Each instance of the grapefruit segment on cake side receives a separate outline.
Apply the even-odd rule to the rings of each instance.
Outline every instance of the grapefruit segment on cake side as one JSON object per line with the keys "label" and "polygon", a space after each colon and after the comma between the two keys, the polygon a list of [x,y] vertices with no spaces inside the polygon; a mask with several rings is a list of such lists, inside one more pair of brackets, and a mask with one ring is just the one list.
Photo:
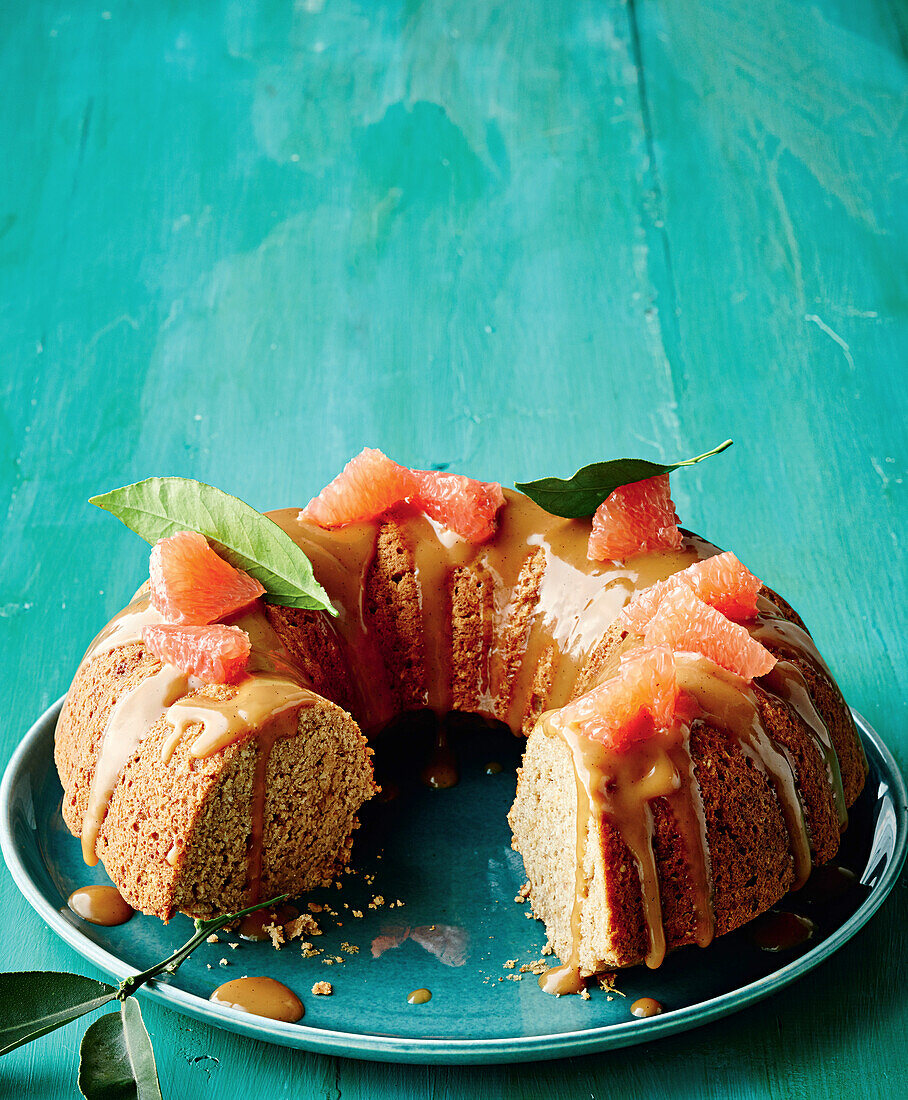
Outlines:
{"label": "grapefruit segment on cake side", "polygon": [[216,553],[201,534],[191,531],[181,531],[159,541],[152,549],[149,567],[152,605],[169,624],[204,625],[224,618],[246,607],[265,593],[264,587],[248,574],[233,567]]}
{"label": "grapefruit segment on cake side", "polygon": [[776,663],[776,659],[762,644],[752,637],[744,626],[734,623],[702,600],[688,586],[680,586],[663,597],[644,634],[645,645],[667,645],[673,650],[703,654],[722,667],[749,682],[758,677],[769,673]]}
{"label": "grapefruit segment on cake side", "polygon": [[143,640],[149,651],[163,661],[208,684],[225,684],[233,682],[241,676],[247,665],[251,644],[248,634],[238,627],[220,625],[184,626],[163,624],[145,627],[143,631]]}
{"label": "grapefruit segment on cake side", "polygon": [[637,593],[620,614],[621,625],[632,632],[642,635],[655,614],[663,598],[669,593],[683,587],[689,588],[703,601],[730,619],[739,622],[750,620],[756,615],[758,594],[763,583],[743,565],[732,552],[725,552],[705,559]]}
{"label": "grapefruit segment on cake side", "polygon": [[561,718],[568,723],[577,723],[585,736],[610,748],[622,750],[650,737],[660,729],[668,729],[674,721],[679,694],[672,651],[667,645],[657,645],[636,651],[622,659],[619,672],[562,709]]}

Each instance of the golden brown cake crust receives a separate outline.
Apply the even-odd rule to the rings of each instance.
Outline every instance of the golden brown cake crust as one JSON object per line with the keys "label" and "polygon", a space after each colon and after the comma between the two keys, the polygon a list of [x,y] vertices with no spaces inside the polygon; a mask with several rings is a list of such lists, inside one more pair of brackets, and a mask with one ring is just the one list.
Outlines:
{"label": "golden brown cake crust", "polygon": [[[190,724],[165,763],[161,751],[173,728],[163,717],[154,723],[119,775],[96,844],[97,854],[124,897],[134,908],[169,919],[176,909],[201,918],[239,909],[250,902],[249,853],[256,757],[264,748],[253,732],[212,755],[196,759],[189,749],[201,726]],[[333,703],[323,700],[299,712],[297,735],[275,742],[268,760],[266,828],[260,891],[271,897],[281,893],[297,894],[331,881],[347,862],[358,809],[374,792],[370,750],[354,720]],[[94,658],[80,669],[68,695],[57,727],[55,758],[64,788],[63,818],[75,836],[81,833],[98,752],[111,708],[129,691],[162,668],[137,642]]]}
{"label": "golden brown cake crust", "polygon": [[[261,888],[269,893],[302,891],[331,880],[348,860],[358,808],[374,791],[369,750],[353,718],[370,712],[366,696],[373,689],[390,696],[394,712],[423,708],[428,695],[426,618],[411,515],[403,508],[376,526],[374,552],[363,568],[362,615],[370,640],[368,675],[364,677],[339,626],[321,613],[268,606],[267,619],[321,701],[300,713],[298,736],[276,741],[268,758]],[[167,918],[177,909],[204,916],[237,908],[248,899],[248,845],[259,743],[252,735],[198,760],[188,750],[199,727],[189,727],[166,763],[160,750],[172,729],[164,719],[155,723],[120,775],[98,839],[98,853],[131,904]],[[446,686],[455,710],[480,710],[529,735],[560,682],[561,703],[590,689],[629,644],[627,634],[612,624],[578,662],[574,680],[559,679],[567,659],[540,624],[548,556],[541,545],[529,545],[515,568],[506,608],[496,604],[496,577],[483,566],[453,565],[433,599],[445,612],[433,622],[445,635],[432,644],[450,653]],[[787,828],[771,784],[727,732],[702,721],[691,728],[690,753],[705,812],[717,933],[728,932],[779,900],[794,878]],[[112,707],[162,666],[136,641],[96,656],[79,669],[61,715],[54,752],[64,789],[63,818],[76,835],[81,829],[99,749]],[[757,684],[754,691],[761,720],[772,740],[787,754],[796,775],[815,863],[831,857],[838,845],[840,827],[823,760],[797,711]],[[603,820],[588,854],[591,875],[605,875],[609,931],[586,961],[618,966],[641,961],[647,947],[639,873],[619,830]],[[697,926],[690,856],[668,800],[652,801],[654,855],[660,878],[663,918],[669,947],[695,942]],[[851,805],[864,783],[865,763],[851,716],[824,665],[787,644],[766,642],[775,655],[797,666],[830,733],[839,760],[846,803]],[[762,591],[787,621],[804,630],[798,615],[773,592]],[[700,543],[698,555],[716,551]]]}

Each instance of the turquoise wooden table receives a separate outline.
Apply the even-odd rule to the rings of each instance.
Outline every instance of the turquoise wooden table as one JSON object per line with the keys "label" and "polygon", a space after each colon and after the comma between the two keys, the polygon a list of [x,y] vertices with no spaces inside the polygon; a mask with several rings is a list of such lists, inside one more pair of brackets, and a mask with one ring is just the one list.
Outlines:
{"label": "turquoise wooden table", "polygon": [[[733,450],[674,479],[682,521],[735,552],[804,613],[846,692],[908,768],[904,552],[908,326],[906,133],[908,10],[900,0],[647,0],[355,3],[344,0],[202,0],[192,5],[42,2],[5,5],[1,40],[5,108],[0,125],[0,509],[0,651],[4,673],[3,763],[34,718],[65,689],[88,640],[142,579],[147,551],[136,537],[85,503],[91,494],[156,473],[212,481],[262,509],[304,502],[367,442],[416,467],[439,465],[508,484],[622,454],[678,459],[734,436]],[[614,1054],[524,1066],[432,1070],[297,1053],[214,1030],[145,1001],[165,1097],[343,1097],[903,1096],[908,1000],[904,991],[908,894],[904,877],[880,913],[842,952],[783,994],[698,1031]],[[0,870],[0,969],[92,970],[40,922]],[[18,1050],[0,1062],[0,1094],[53,1098],[74,1096],[79,1024]]]}

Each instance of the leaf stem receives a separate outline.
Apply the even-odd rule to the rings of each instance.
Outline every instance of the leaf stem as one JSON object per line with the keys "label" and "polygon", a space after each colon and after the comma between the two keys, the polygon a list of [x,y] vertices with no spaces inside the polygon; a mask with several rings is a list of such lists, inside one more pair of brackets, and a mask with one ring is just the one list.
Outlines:
{"label": "leaf stem", "polygon": [[119,984],[118,999],[123,1000],[135,993],[141,986],[165,971],[172,973],[182,964],[192,951],[210,935],[231,923],[253,912],[279,904],[288,898],[289,894],[283,894],[239,911],[206,921],[195,920],[196,933],[181,947],[168,958],[140,973],[126,977]]}
{"label": "leaf stem", "polygon": [[724,451],[733,444],[733,439],[728,439],[713,449],[691,459],[682,461],[675,464],[678,468],[696,464],[705,459],[716,455]]}

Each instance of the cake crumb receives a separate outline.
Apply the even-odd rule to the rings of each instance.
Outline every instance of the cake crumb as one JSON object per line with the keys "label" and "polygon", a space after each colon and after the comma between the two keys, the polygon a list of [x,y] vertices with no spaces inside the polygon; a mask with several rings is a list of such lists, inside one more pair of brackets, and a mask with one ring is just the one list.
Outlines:
{"label": "cake crumb", "polygon": [[518,960],[516,959],[508,959],[503,964],[503,968],[508,969],[513,969],[516,967]]}
{"label": "cake crumb", "polygon": [[522,975],[518,974],[509,974],[506,976],[507,980],[516,981],[522,981]]}
{"label": "cake crumb", "polygon": [[355,918],[361,918],[364,916],[363,915],[362,911],[358,910],[354,910],[353,909],[352,914]]}
{"label": "cake crumb", "polygon": [[323,910],[323,906],[317,903],[313,902],[309,902],[307,906],[310,913],[321,913]]}
{"label": "cake crumb", "polygon": [[228,961],[226,958],[222,958],[219,960],[219,964],[221,967],[225,967],[229,965]]}
{"label": "cake crumb", "polygon": [[214,944],[219,942],[219,937],[214,933],[213,933],[207,937],[206,942],[210,944]]}
{"label": "cake crumb", "polygon": [[341,949],[351,955],[359,953],[359,947],[351,944],[345,941],[341,942]]}
{"label": "cake crumb", "polygon": [[236,949],[240,947],[240,944],[236,942],[229,942],[228,945],[230,949]]}
{"label": "cake crumb", "polygon": [[[627,996],[615,986],[618,976],[617,970],[612,972],[605,972],[596,976],[596,980],[599,988],[609,994],[619,995],[623,997]],[[609,999],[614,999],[610,995]]]}
{"label": "cake crumb", "polygon": [[587,1001],[590,1000],[590,994],[588,989],[585,987],[579,991],[579,995],[582,999]]}
{"label": "cake crumb", "polygon": [[383,895],[375,894],[372,899],[368,906],[371,909],[376,909],[384,905],[384,899]]}
{"label": "cake crumb", "polygon": [[278,951],[285,941],[285,937],[283,927],[277,924],[265,925],[263,930],[268,934],[275,949]]}
{"label": "cake crumb", "polygon": [[330,996],[333,992],[333,987],[331,983],[326,981],[317,981],[312,987],[311,991],[313,995],[319,995]]}
{"label": "cake crumb", "polygon": [[307,914],[303,914],[287,923],[283,926],[284,935],[289,942],[299,938],[320,935],[321,931],[317,923],[311,915]]}

